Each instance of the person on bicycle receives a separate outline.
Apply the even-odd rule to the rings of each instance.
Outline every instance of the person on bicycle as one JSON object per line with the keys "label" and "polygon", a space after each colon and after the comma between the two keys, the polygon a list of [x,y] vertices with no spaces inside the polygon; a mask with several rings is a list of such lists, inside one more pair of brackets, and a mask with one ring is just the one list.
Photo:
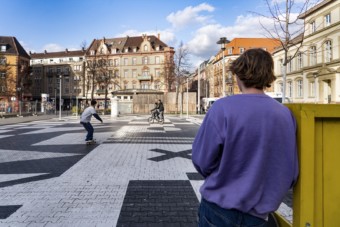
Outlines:
{"label": "person on bicycle", "polygon": [[152,117],[156,119],[159,115],[158,107],[159,109],[158,105],[158,101],[156,99],[155,103],[154,108],[150,110],[152,115]]}
{"label": "person on bicycle", "polygon": [[164,106],[161,100],[159,98],[158,103],[158,107],[157,111],[158,109],[158,113],[162,120],[164,120]]}

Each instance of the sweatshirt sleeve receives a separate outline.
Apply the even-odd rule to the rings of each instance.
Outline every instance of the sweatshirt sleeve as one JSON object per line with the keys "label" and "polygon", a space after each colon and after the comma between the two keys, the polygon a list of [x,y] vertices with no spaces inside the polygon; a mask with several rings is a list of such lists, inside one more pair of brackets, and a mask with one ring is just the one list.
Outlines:
{"label": "sweatshirt sleeve", "polygon": [[102,122],[102,120],[98,114],[96,113],[94,113],[93,116],[98,120]]}
{"label": "sweatshirt sleeve", "polygon": [[213,120],[214,116],[208,112],[195,138],[194,142],[192,146],[192,161],[197,171],[205,178],[209,176],[213,171],[215,169],[219,166],[220,160],[220,156],[223,149],[223,144],[220,133],[217,129]]}

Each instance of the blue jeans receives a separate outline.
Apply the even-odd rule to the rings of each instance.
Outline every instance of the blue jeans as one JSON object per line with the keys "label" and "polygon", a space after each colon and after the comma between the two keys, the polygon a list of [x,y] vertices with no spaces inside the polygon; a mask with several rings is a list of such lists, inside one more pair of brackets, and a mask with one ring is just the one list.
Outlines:
{"label": "blue jeans", "polygon": [[85,141],[93,140],[93,135],[94,129],[90,122],[84,123],[86,122],[80,122],[87,131],[89,133],[87,133]]}
{"label": "blue jeans", "polygon": [[213,203],[211,203],[202,198],[202,200],[199,209],[199,227],[267,227],[267,221],[257,217],[238,211],[234,209],[224,209]]}

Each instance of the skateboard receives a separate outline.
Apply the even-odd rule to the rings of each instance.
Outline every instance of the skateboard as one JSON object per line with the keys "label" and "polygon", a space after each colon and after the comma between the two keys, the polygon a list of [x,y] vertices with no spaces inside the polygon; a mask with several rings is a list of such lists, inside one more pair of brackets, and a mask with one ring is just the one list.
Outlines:
{"label": "skateboard", "polygon": [[96,140],[89,140],[91,141],[86,141],[86,145],[89,145],[96,144]]}

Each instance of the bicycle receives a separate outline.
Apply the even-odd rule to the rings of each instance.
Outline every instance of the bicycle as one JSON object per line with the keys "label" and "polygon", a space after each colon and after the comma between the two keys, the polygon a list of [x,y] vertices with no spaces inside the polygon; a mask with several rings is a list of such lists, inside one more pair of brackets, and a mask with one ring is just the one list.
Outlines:
{"label": "bicycle", "polygon": [[159,117],[159,115],[154,113],[151,113],[151,115],[148,119],[148,120],[150,123],[154,123],[155,121],[161,124],[165,123],[164,122],[164,118]]}

